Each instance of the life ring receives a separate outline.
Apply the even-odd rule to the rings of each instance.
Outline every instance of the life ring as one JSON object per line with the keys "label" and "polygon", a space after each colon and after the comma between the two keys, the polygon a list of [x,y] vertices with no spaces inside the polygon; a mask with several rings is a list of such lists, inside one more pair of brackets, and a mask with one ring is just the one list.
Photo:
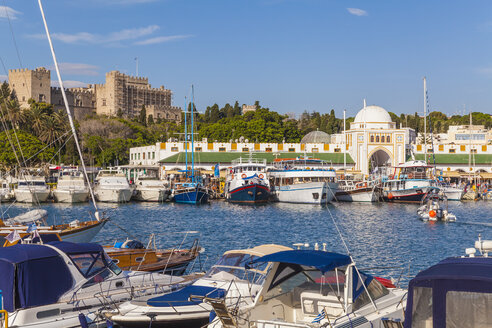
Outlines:
{"label": "life ring", "polygon": [[241,176],[244,180],[247,176],[244,172]]}
{"label": "life ring", "polygon": [[263,174],[259,174],[259,178],[262,179],[264,178],[264,175]]}

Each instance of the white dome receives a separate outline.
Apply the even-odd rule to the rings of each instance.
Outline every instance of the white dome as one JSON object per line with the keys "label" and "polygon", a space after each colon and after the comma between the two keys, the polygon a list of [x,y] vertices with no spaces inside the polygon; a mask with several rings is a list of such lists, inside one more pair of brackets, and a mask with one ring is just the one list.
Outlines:
{"label": "white dome", "polygon": [[392,120],[388,112],[384,108],[377,106],[371,105],[373,106],[367,106],[360,110],[357,114],[355,118],[354,123],[391,123]]}

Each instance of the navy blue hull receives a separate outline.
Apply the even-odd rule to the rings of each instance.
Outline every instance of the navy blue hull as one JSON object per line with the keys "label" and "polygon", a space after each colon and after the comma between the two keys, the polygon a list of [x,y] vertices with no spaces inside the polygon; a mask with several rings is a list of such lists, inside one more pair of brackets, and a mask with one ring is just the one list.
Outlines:
{"label": "navy blue hull", "polygon": [[250,184],[252,185],[247,185],[239,187],[229,192],[229,197],[226,199],[230,202],[239,203],[258,203],[267,202],[270,197],[270,192],[267,186],[257,184]]}
{"label": "navy blue hull", "polygon": [[174,201],[177,203],[194,204],[203,204],[208,202],[208,193],[204,190],[200,188],[193,188],[195,189],[190,189],[177,192],[174,197]]}

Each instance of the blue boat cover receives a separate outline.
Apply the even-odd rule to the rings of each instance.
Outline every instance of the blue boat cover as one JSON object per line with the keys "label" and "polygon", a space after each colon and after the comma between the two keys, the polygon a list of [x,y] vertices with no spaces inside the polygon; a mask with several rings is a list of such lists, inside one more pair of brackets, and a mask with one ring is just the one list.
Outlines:
{"label": "blue boat cover", "polygon": [[307,266],[314,267],[324,273],[337,267],[349,264],[353,262],[349,256],[337,253],[312,250],[289,250],[270,254],[259,258],[251,262],[252,263],[279,262],[302,265]]}
{"label": "blue boat cover", "polygon": [[212,287],[189,285],[177,291],[171,293],[165,294],[161,296],[149,299],[146,303],[150,306],[157,307],[166,307],[187,306],[196,305],[202,303],[202,299],[190,299],[190,296],[204,296],[212,298],[221,298],[225,297],[226,292],[224,289]]}
{"label": "blue boat cover", "polygon": [[63,259],[56,251],[46,246],[33,244],[21,244],[8,247],[0,248],[0,288],[3,294],[3,302],[4,307],[8,312],[12,312],[17,309],[45,305],[50,304],[58,301],[59,297],[69,290],[73,284],[72,276]]}
{"label": "blue boat cover", "polygon": [[83,254],[90,253],[98,253],[103,252],[103,248],[99,244],[91,243],[75,243],[64,241],[55,241],[48,244],[57,248],[63,252],[69,255]]}
{"label": "blue boat cover", "polygon": [[445,327],[446,317],[446,293],[449,291],[456,291],[486,293],[492,293],[492,258],[476,257],[465,257],[463,258],[448,258],[429,268],[421,272],[413,279],[409,283],[409,290],[405,318],[404,327],[411,327],[412,320],[413,298],[413,289],[416,287],[427,287],[432,288],[432,304],[434,304],[433,313],[435,327]]}

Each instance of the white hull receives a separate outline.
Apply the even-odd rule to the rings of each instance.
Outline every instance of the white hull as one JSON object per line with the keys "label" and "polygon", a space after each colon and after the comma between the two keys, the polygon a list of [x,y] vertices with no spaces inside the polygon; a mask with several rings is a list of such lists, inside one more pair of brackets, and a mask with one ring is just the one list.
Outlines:
{"label": "white hull", "polygon": [[317,182],[309,182],[307,183],[303,183],[276,187],[276,191],[275,191],[278,201],[282,202],[295,203],[318,204],[325,204],[333,200],[335,192],[338,186],[337,183]]}
{"label": "white hull", "polygon": [[133,190],[129,188],[127,189],[106,189],[96,188],[96,193],[98,200],[102,202],[123,203],[129,202],[133,193]]}
{"label": "white hull", "polygon": [[85,190],[65,190],[57,189],[53,191],[54,197],[54,198],[56,202],[65,203],[75,203],[86,202],[88,199],[89,192]]}
{"label": "white hull", "polygon": [[0,201],[9,201],[13,198],[13,194],[9,189],[5,188],[0,190]]}
{"label": "white hull", "polygon": [[352,191],[343,191],[341,190],[337,191],[336,195],[336,199],[337,201],[346,202],[375,202],[378,200],[378,196],[375,190],[371,189],[370,190]]}
{"label": "white hull", "polygon": [[449,189],[444,188],[443,190],[442,188],[443,193],[444,193],[448,200],[453,201],[460,201],[462,198],[464,192],[462,191],[464,190],[456,189],[455,190],[451,189],[447,190]]}
{"label": "white hull", "polygon": [[17,189],[15,190],[14,191],[15,197],[17,202],[27,203],[31,203],[46,202],[50,194],[50,190],[43,191],[39,191],[33,190],[32,192],[29,190],[21,190]]}
{"label": "white hull", "polygon": [[79,232],[65,235],[61,236],[62,241],[67,241],[77,243],[86,243],[91,242],[93,238],[97,235],[104,225],[105,224],[100,224],[98,225],[90,228]]}
{"label": "white hull", "polygon": [[163,202],[167,200],[169,196],[169,190],[165,189],[152,188],[140,189],[137,187],[135,199],[139,201],[161,202]]}

